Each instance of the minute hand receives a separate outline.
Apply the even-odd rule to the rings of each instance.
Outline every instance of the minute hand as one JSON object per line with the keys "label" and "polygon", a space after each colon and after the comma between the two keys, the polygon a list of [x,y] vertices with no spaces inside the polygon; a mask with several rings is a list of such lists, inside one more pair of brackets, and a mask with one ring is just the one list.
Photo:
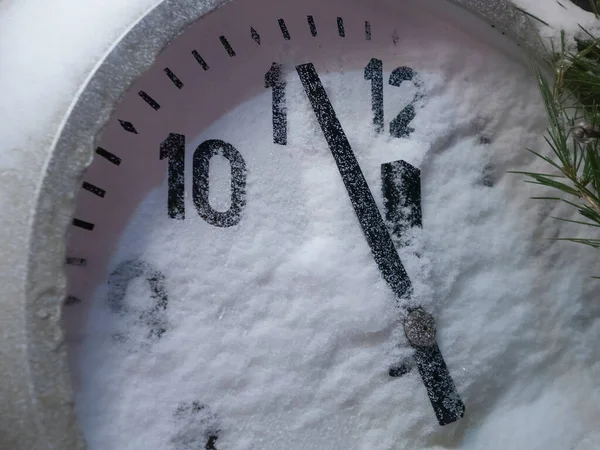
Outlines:
{"label": "minute hand", "polygon": [[[337,166],[362,229],[379,269],[387,283],[399,300],[408,300],[412,293],[412,285],[400,259],[367,183],[340,123],[330,102],[313,64],[309,63],[295,67],[298,73]],[[416,341],[409,339],[415,350],[415,359],[439,423],[443,425],[453,422],[464,415],[464,406],[457,393],[441,353],[434,340],[423,346]]]}
{"label": "minute hand", "polygon": [[296,68],[336,163],[361,227],[372,252],[377,265],[387,283],[399,299],[410,298],[412,291],[412,284],[398,255],[370,190],[350,145],[313,65],[310,63],[301,65]]}

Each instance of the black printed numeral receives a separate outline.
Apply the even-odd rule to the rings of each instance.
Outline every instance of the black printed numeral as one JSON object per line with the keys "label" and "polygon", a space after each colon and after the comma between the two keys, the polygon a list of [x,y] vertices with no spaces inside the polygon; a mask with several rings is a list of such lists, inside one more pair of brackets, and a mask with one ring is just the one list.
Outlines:
{"label": "black printed numeral", "polygon": [[[230,227],[238,224],[241,219],[242,213],[246,203],[246,164],[241,154],[230,144],[220,140],[207,140],[200,144],[194,153],[193,160],[193,186],[192,195],[194,204],[199,215],[210,224],[219,227]],[[167,211],[170,218],[181,220],[185,218],[185,136],[172,133],[160,144],[160,159],[168,159],[168,178]],[[210,159],[216,155],[220,155],[229,160],[231,169],[231,205],[227,211],[221,212],[214,210],[209,203],[209,171]]]}
{"label": "black printed numeral", "polygon": [[364,73],[364,78],[371,81],[371,96],[373,120],[373,124],[376,132],[381,133],[384,127],[383,93],[383,66],[382,61],[374,58],[373,57],[365,68]]}
{"label": "black printed numeral", "polygon": [[[166,311],[168,304],[168,298],[165,286],[165,277],[161,272],[145,262],[138,260],[127,260],[119,264],[111,274],[108,280],[109,287],[108,302],[111,311],[123,316],[129,316],[133,313],[125,301],[128,285],[134,279],[142,277],[148,281],[152,294],[152,304],[146,309],[140,312],[136,323],[143,322],[149,329],[147,339],[152,342],[160,338],[168,329]],[[127,334],[116,334],[114,337],[121,341],[127,340]]]}
{"label": "black printed numeral", "polygon": [[[384,126],[383,87],[383,64],[381,60],[372,58],[364,71],[364,78],[371,81],[371,98],[374,129],[379,133],[383,132]],[[414,103],[424,96],[419,92],[415,96],[409,105],[403,108],[400,112],[390,123],[390,133],[393,137],[402,138],[408,136],[415,130],[408,125],[415,118],[416,114]],[[413,81],[418,88],[422,87],[415,72],[410,67],[400,67],[393,70],[389,79],[389,85],[399,87],[403,81]]]}
{"label": "black printed numeral", "polygon": [[409,244],[407,233],[413,227],[422,228],[421,189],[421,178],[419,169],[402,160],[398,160],[381,165],[382,195],[384,202],[386,220],[390,228],[390,232],[400,246],[405,246]]}
{"label": "black printed numeral", "polygon": [[[410,104],[403,108],[400,112],[390,123],[390,134],[395,137],[399,138],[408,137],[414,130],[414,128],[409,127],[409,123],[415,118],[416,114],[414,104],[416,101],[422,97],[422,93],[417,93]],[[401,67],[394,69],[390,75],[389,84],[393,86],[399,87],[403,81],[413,81],[417,87],[420,87],[420,83],[416,78],[416,74],[410,67]]]}
{"label": "black printed numeral", "polygon": [[173,219],[177,219],[181,220],[185,218],[184,192],[185,176],[185,136],[178,134],[171,133],[167,139],[160,144],[160,160],[168,159],[168,216]]}
{"label": "black printed numeral", "polygon": [[280,145],[287,145],[287,122],[285,96],[285,92],[286,82],[283,80],[281,67],[278,63],[273,63],[270,69],[265,75],[265,88],[272,88],[272,113],[273,135],[273,142]]}

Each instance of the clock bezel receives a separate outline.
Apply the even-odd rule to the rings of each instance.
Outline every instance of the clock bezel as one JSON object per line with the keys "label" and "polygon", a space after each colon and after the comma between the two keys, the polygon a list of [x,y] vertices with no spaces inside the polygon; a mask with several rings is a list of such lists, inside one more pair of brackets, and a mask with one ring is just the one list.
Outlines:
{"label": "clock bezel", "polygon": [[[130,86],[136,79],[149,69],[160,52],[188,26],[214,10],[235,0],[214,0],[208,3],[191,0],[164,0],[153,8],[122,34],[89,76],[75,98],[53,141],[37,195],[35,212],[30,227],[30,244],[27,268],[24,305],[26,329],[23,335],[23,344],[26,348],[31,404],[14,398],[4,403],[10,408],[22,408],[18,413],[35,424],[36,433],[23,437],[17,448],[41,448],[71,450],[85,450],[86,446],[76,423],[60,315],[62,304],[67,295],[64,267],[67,231],[71,223],[83,174],[93,157],[96,139]],[[536,31],[530,20],[507,0],[430,0],[429,3],[445,2],[462,8],[491,25],[518,45],[531,57],[538,59],[547,52],[536,37]],[[133,62],[131,55],[137,55]]]}

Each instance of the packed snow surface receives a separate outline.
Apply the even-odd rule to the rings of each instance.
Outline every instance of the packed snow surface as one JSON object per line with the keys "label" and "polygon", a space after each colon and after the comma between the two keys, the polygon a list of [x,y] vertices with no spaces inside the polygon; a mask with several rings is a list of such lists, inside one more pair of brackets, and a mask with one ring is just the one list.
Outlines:
{"label": "packed snow surface", "polygon": [[[448,51],[440,55],[439,67],[453,68],[448,74],[422,71],[423,92],[409,138],[400,140],[372,132],[369,98],[361,72],[323,73],[322,79],[381,211],[380,164],[402,159],[422,170],[423,230],[413,230],[413,243],[398,250],[414,285],[416,299],[437,316],[437,340],[467,410],[464,420],[439,428],[416,368],[401,378],[389,378],[388,366],[411,356],[392,294],[378,272],[324,138],[295,73],[288,74],[290,136],[286,148],[273,146],[270,115],[253,113],[271,102],[268,91],[235,107],[189,144],[191,148],[213,136],[225,136],[244,156],[248,167],[247,202],[242,221],[234,228],[214,228],[196,215],[189,197],[186,221],[172,221],[165,213],[166,184],[147,194],[120,240],[110,268],[130,259],[142,260],[158,272],[169,301],[162,336],[147,345],[148,325],[114,313],[106,300],[111,287],[106,283],[98,289],[80,352],[81,383],[76,395],[78,416],[90,450],[210,448],[207,441],[219,449],[490,449],[591,450],[600,447],[600,319],[596,257],[592,250],[547,238],[580,233],[582,228],[554,221],[551,216],[566,216],[568,209],[527,198],[545,191],[522,183],[506,170],[544,171],[546,167],[522,148],[543,149],[544,112],[535,84],[524,68],[498,54],[472,52],[448,42]],[[80,2],[63,0],[51,10],[42,0],[0,4],[0,57],[13,63],[14,71],[0,71],[0,83],[23,114],[1,112],[13,122],[2,130],[2,166],[14,173],[23,161],[16,150],[44,140],[57,124],[55,119],[106,42],[152,2],[96,2],[94,15]],[[58,48],[48,53],[49,78],[39,78],[39,60],[5,47],[7,37],[28,52],[39,37],[24,38],[24,29],[38,29],[26,20],[34,16]],[[211,206],[226,211],[229,164],[216,156],[211,162]],[[142,277],[129,282],[124,301],[134,313],[145,311],[154,294]],[[40,81],[12,93],[17,75]],[[397,91],[398,106],[416,94],[408,88]],[[59,26],[68,12],[81,30]],[[77,51],[63,50],[62,44],[77,37]],[[537,2],[520,0],[521,5],[543,9]],[[106,24],[116,14],[122,22]],[[553,18],[560,23],[561,7]],[[387,118],[397,105],[392,100]]]}

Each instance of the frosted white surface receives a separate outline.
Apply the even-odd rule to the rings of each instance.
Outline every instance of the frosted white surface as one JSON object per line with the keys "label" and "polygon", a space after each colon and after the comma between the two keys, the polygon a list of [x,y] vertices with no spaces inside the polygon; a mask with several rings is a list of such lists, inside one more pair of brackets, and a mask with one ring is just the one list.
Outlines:
{"label": "frosted white surface", "polygon": [[[360,71],[322,74],[323,82],[381,210],[380,165],[400,158],[422,169],[424,229],[415,233],[415,246],[399,250],[415,288],[414,300],[437,314],[439,343],[467,409],[467,417],[455,424],[439,428],[417,370],[399,379],[388,377],[388,366],[412,354],[402,332],[393,295],[382,280],[353,211],[333,159],[295,72],[288,75],[288,146],[273,145],[270,114],[255,114],[270,107],[269,91],[233,109],[188,145],[188,168],[194,148],[205,139],[224,138],[243,154],[248,168],[247,205],[239,226],[223,229],[209,225],[198,216],[188,195],[186,221],[172,221],[165,212],[166,184],[148,194],[125,231],[111,267],[127,259],[141,259],[163,272],[170,301],[165,335],[151,346],[146,345],[147,325],[133,320],[152,303],[149,287],[138,280],[130,285],[125,299],[133,314],[121,319],[107,307],[108,284],[99,288],[79,355],[82,385],[77,398],[79,416],[92,450],[168,448],[190,450],[203,446],[207,435],[219,428],[217,449],[316,449],[327,448],[384,449],[591,449],[600,413],[598,342],[600,330],[595,299],[596,281],[590,280],[594,252],[546,240],[560,228],[549,216],[564,212],[526,198],[535,191],[505,171],[513,167],[534,171],[544,167],[521,148],[543,146],[544,113],[532,80],[519,76],[525,70],[497,55],[489,56],[471,52],[450,78],[421,72],[426,98],[419,103],[410,139],[399,140],[372,132],[369,94]],[[211,166],[211,205],[224,211],[230,167],[217,158]],[[387,118],[413,97],[415,86],[385,88]],[[197,416],[188,411],[193,401],[206,406]],[[439,66],[460,57],[448,50]],[[173,414],[180,407],[187,408],[183,419]],[[488,188],[483,181],[486,171],[494,185]],[[561,227],[561,233],[576,232],[578,227]],[[127,335],[125,342],[116,342],[112,335]]]}
{"label": "frosted white surface", "polygon": [[[489,130],[497,129],[493,143],[505,150],[489,152],[471,139],[460,139],[446,149],[424,170],[424,204],[423,258],[417,262],[406,249],[402,255],[412,277],[431,282],[442,350],[469,412],[464,421],[440,431],[434,423],[422,384],[415,372],[394,381],[385,374],[400,341],[391,302],[347,203],[338,200],[346,195],[321,140],[306,102],[299,96],[295,120],[306,125],[297,142],[310,137],[311,144],[298,148],[321,164],[301,171],[264,173],[264,177],[303,188],[294,199],[249,179],[255,195],[277,205],[277,226],[272,226],[257,204],[248,203],[246,228],[238,235],[222,229],[202,256],[214,285],[188,284],[198,276],[194,268],[178,266],[177,255],[195,257],[204,243],[192,238],[196,230],[211,231],[200,219],[165,226],[166,216],[151,210],[158,191],[149,196],[138,212],[137,220],[147,219],[147,234],[137,242],[145,257],[165,271],[173,305],[169,318],[173,332],[153,347],[151,357],[124,345],[118,351],[90,342],[89,360],[97,358],[97,371],[82,392],[80,417],[92,450],[162,448],[175,433],[185,434],[186,421],[172,418],[179,401],[205,401],[219,418],[203,415],[202,427],[222,429],[216,448],[427,448],[592,450],[600,447],[598,399],[600,329],[596,285],[587,277],[598,272],[594,251],[544,240],[557,230],[548,210],[526,199],[525,186],[505,174],[491,190],[475,183],[491,157],[499,173],[537,163],[524,159],[523,146],[541,147],[536,90],[514,78],[501,89],[491,81],[472,95],[484,96]],[[113,40],[154,1],[4,0],[0,2],[0,184],[2,254],[18,256],[2,260],[2,279],[8,293],[21,285],[26,242],[13,238],[27,220],[50,141],[79,86]],[[416,133],[397,156],[420,166],[418,154],[446,130],[473,123],[472,104],[459,88],[430,97],[429,109],[437,102],[446,105],[447,122],[421,111],[415,122]],[[571,30],[591,19],[564,0],[566,11],[553,0],[515,0],[555,27],[566,26]],[[386,143],[355,133],[352,142],[372,148],[368,155],[357,154],[373,190],[377,193],[378,149]],[[255,164],[268,157],[269,147],[260,145],[266,123],[245,123],[246,129],[255,129]],[[293,153],[262,167],[276,169],[295,162]],[[137,298],[148,286],[131,284],[129,295]],[[247,239],[262,220],[269,225],[251,240]],[[123,258],[135,239],[126,234]],[[23,202],[5,194],[18,187]],[[294,211],[310,213],[304,220],[295,220]],[[332,218],[336,227],[317,226]],[[290,285],[306,287],[300,296]],[[231,113],[240,115],[248,103]],[[194,359],[182,352],[192,348]],[[207,319],[199,327],[196,316]],[[227,117],[214,128],[226,126]],[[274,240],[278,233],[288,240]],[[252,277],[250,288],[242,283]]]}

